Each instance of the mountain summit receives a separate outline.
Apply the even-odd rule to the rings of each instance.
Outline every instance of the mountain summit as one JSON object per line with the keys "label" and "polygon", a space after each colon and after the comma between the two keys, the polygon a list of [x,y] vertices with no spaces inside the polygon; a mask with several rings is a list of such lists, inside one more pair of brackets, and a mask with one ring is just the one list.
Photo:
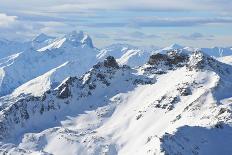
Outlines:
{"label": "mountain summit", "polygon": [[92,41],[92,40],[89,35],[85,34],[83,31],[79,31],[77,34],[77,31],[73,31],[64,36],[64,38],[65,38],[69,41],[75,46],[86,45],[92,48],[94,47]]}
{"label": "mountain summit", "polygon": [[78,34],[76,31],[73,31],[67,34],[62,37],[56,39],[46,46],[38,50],[38,51],[42,52],[43,51],[57,49],[62,49],[66,50],[68,49],[71,50],[69,51],[74,50],[74,48],[79,48],[81,46],[85,46],[89,48],[94,48],[92,41],[92,39],[86,34],[82,31],[81,30]]}

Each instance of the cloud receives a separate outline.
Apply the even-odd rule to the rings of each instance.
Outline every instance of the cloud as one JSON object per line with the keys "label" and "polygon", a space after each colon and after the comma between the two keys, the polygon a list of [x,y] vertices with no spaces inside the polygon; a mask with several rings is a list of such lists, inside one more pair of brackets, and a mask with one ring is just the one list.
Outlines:
{"label": "cloud", "polygon": [[160,36],[152,34],[146,34],[142,32],[139,31],[135,31],[130,33],[124,34],[127,35],[129,37],[134,38],[147,39],[151,38],[149,39],[160,38]]}
{"label": "cloud", "polygon": [[[192,43],[198,40],[202,41],[202,39],[216,39],[219,35],[225,37],[231,35],[230,28],[232,24],[232,0],[170,0],[118,0],[114,1],[110,0],[54,0],[50,1],[24,0],[24,2],[12,0],[1,1],[0,10],[4,13],[0,13],[0,37],[13,37],[28,38],[42,32],[52,35],[60,35],[74,29],[87,31],[92,33],[94,37],[102,41],[107,42],[113,41],[114,39],[121,38],[128,41],[132,41],[139,40],[138,43],[156,42],[153,43],[169,42],[173,42],[173,39],[184,39]],[[180,36],[181,33],[184,32],[195,32],[210,33],[215,35],[215,38],[198,33]],[[174,32],[177,33],[174,37],[166,35],[161,35],[165,32],[170,33]],[[116,35],[116,31],[122,31]]]}
{"label": "cloud", "polygon": [[230,17],[204,17],[206,18],[200,17],[184,17],[174,18],[162,17],[164,18],[158,17],[139,17],[130,21],[122,22],[102,22],[90,23],[84,24],[84,26],[93,27],[101,27],[99,28],[108,27],[132,27],[136,28],[149,27],[188,27],[201,25],[214,24],[232,24],[232,18]]}
{"label": "cloud", "polygon": [[144,41],[148,41],[149,39],[149,41],[153,40],[153,41],[158,38],[161,38],[161,36],[154,34],[149,34],[139,31],[134,31],[130,32],[123,30],[119,30],[121,31],[117,31],[111,34],[113,41],[122,42],[128,42],[126,43],[135,42],[140,43]]}
{"label": "cloud", "polygon": [[232,4],[231,0],[161,0],[114,0],[116,1],[108,0],[58,0],[46,1],[28,0],[24,0],[24,2],[12,0],[2,1],[1,4],[0,9],[4,11],[11,10],[16,10],[21,12],[25,12],[25,10],[35,11],[40,12],[54,12],[58,13],[71,12],[88,12],[90,13],[97,10],[113,10],[136,11],[150,11],[154,12],[156,11],[160,12],[161,11],[165,12],[178,11],[205,11],[214,13],[219,12],[227,12],[231,14]]}
{"label": "cloud", "polygon": [[171,18],[163,17],[165,18],[155,17],[142,17],[138,18],[131,23],[133,23],[138,26],[141,27],[184,27],[200,25],[211,24],[221,24],[232,23],[232,18],[228,17],[181,17],[177,18],[169,17]]}
{"label": "cloud", "polygon": [[121,38],[119,39],[120,38],[117,38],[113,39],[114,41],[119,42],[141,42],[141,40],[137,39]]}
{"label": "cloud", "polygon": [[214,38],[214,36],[212,35],[204,35],[200,33],[196,32],[194,33],[193,33],[189,35],[181,35],[177,37],[181,39],[192,40],[213,40]]}
{"label": "cloud", "polygon": [[10,26],[10,25],[15,23],[17,18],[16,16],[9,16],[3,13],[0,13],[0,27],[6,27]]}
{"label": "cloud", "polygon": [[163,1],[157,0],[119,0],[115,1],[103,0],[71,0],[67,1],[63,0],[59,0],[59,3],[55,0],[53,5],[46,5],[44,6],[50,9],[47,9],[51,11],[64,12],[77,12],[85,10],[93,11],[94,10],[116,10],[137,11],[169,11],[167,12],[174,11],[182,11],[186,10],[191,11],[189,10],[196,11],[212,11],[212,12],[224,10],[225,12],[226,8],[229,12],[231,8],[232,7],[227,4],[231,4],[231,0],[221,0],[223,1],[217,0],[171,0],[173,1],[167,0],[161,0]]}

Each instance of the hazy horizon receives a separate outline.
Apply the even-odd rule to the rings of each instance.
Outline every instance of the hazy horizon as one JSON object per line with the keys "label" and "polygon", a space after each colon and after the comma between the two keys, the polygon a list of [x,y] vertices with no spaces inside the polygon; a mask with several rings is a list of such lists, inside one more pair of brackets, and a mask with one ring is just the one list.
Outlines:
{"label": "hazy horizon", "polygon": [[153,45],[163,47],[176,43],[187,46],[198,47],[211,47],[216,46],[231,47],[232,37],[232,15],[231,11],[232,5],[232,1],[228,0],[175,0],[171,1],[165,0],[161,1],[155,0],[136,0],[138,1],[126,0],[111,1],[103,0],[61,0],[47,1],[25,0],[24,3],[13,0],[4,1],[0,0],[1,4],[0,9],[0,34],[1,38],[6,38],[12,40],[27,40],[32,38],[40,33],[43,33],[54,36],[59,36],[73,30],[82,30],[89,34],[93,39],[94,43],[97,47],[101,47],[115,43],[126,43],[134,45],[143,46]]}

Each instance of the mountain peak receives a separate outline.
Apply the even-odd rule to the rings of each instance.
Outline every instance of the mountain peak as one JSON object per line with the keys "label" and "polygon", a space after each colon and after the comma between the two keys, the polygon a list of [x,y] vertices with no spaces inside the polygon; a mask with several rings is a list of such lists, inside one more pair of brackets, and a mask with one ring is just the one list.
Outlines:
{"label": "mountain peak", "polygon": [[119,66],[114,57],[112,56],[108,56],[104,61],[104,66],[106,67],[119,68]]}
{"label": "mountain peak", "polygon": [[87,45],[92,48],[94,47],[92,41],[92,40],[88,34],[86,34],[82,31],[76,32],[78,31],[73,30],[75,31],[72,31],[64,36],[68,41],[72,43],[72,45],[78,46],[81,45]]}
{"label": "mountain peak", "polygon": [[179,49],[183,49],[184,47],[178,44],[175,43],[171,45],[162,49],[162,51],[174,50]]}
{"label": "mountain peak", "polygon": [[105,58],[103,62],[100,62],[93,66],[93,68],[97,69],[98,68],[102,67],[111,68],[118,69],[119,67],[118,63],[117,62],[113,56],[107,56],[109,57]]}
{"label": "mountain peak", "polygon": [[50,39],[54,38],[43,33],[41,33],[33,39],[33,41],[38,42],[43,42],[49,39]]}
{"label": "mountain peak", "polygon": [[180,49],[184,47],[176,43],[173,44],[169,46],[169,47],[173,49]]}
{"label": "mountain peak", "polygon": [[39,49],[38,51],[42,51],[61,48],[71,48],[75,47],[86,46],[92,48],[94,48],[92,41],[92,39],[86,34],[82,31],[76,32],[78,31],[70,31],[72,32],[68,33],[62,37],[56,39],[51,42],[51,43],[44,47]]}

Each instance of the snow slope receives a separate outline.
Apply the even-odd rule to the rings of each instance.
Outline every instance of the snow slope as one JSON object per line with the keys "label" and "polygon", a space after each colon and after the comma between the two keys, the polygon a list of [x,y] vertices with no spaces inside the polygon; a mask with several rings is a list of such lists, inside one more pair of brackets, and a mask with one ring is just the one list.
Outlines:
{"label": "snow slope", "polygon": [[30,48],[30,44],[26,43],[23,43],[15,41],[11,41],[4,39],[0,39],[0,59],[4,58],[11,55],[21,52],[29,48]]}
{"label": "snow slope", "polygon": [[57,88],[49,90],[39,97],[28,96],[10,96],[1,98],[0,126],[1,132],[0,152],[8,154],[40,154],[44,155],[53,154],[57,155],[70,154],[93,154],[97,155],[102,154],[118,155],[141,154],[213,154],[230,154],[232,150],[229,146],[232,142],[231,125],[232,125],[231,112],[232,66],[220,62],[198,51],[188,54],[176,51],[173,51],[166,54],[156,54],[152,55],[147,63],[136,69],[132,69],[127,66],[120,66],[113,57],[108,57],[102,62],[98,63],[81,77],[72,77],[68,78],[60,85]]}
{"label": "snow slope", "polygon": [[207,54],[211,56],[218,57],[223,57],[232,55],[232,49],[230,48],[216,47],[212,47],[214,48],[201,48],[202,52],[203,51]]}
{"label": "snow slope", "polygon": [[148,49],[136,47],[131,45],[125,44],[113,44],[111,45],[100,50],[100,51],[97,56],[98,60],[100,61],[104,60],[107,56],[112,56],[116,58],[117,62],[121,65],[128,65],[132,67],[136,67],[144,64],[148,59],[151,54],[151,48]]}
{"label": "snow slope", "polygon": [[33,49],[37,50],[43,47],[47,46],[53,42],[55,38],[47,35],[43,33],[42,33],[37,36],[31,41],[31,45]]}
{"label": "snow slope", "polygon": [[226,56],[218,58],[219,61],[229,64],[232,64],[232,56],[230,55],[231,56]]}

